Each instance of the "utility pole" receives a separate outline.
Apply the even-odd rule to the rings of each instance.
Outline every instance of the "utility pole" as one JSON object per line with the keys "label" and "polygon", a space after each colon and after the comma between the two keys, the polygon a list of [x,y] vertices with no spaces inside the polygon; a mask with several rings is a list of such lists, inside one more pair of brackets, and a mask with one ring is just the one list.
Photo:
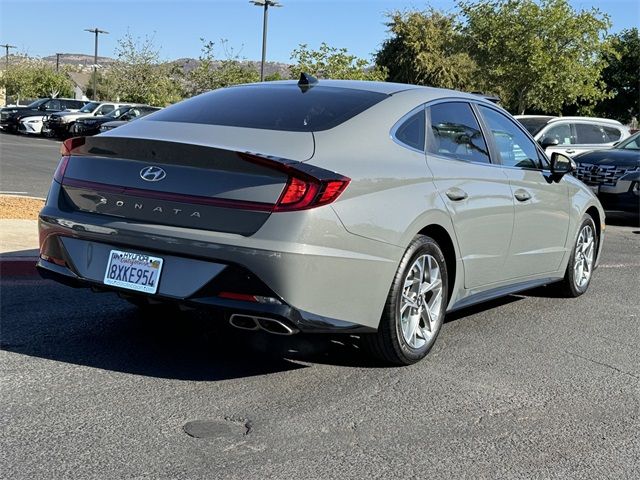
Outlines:
{"label": "utility pole", "polygon": [[93,77],[93,100],[97,100],[97,76],[98,54],[98,38],[99,34],[108,34],[109,32],[99,29],[96,27],[92,29],[85,29],[85,31],[95,34],[95,47],[94,54]]}
{"label": "utility pole", "polygon": [[264,71],[266,55],[267,32],[268,22],[268,7],[281,7],[282,5],[278,2],[274,0],[249,0],[254,5],[263,7],[263,30],[262,53],[260,73],[260,81],[264,81]]}
{"label": "utility pole", "polygon": [[56,72],[59,72],[59,64],[60,56],[64,54],[61,53],[56,53]]}
{"label": "utility pole", "polygon": [[12,45],[6,44],[2,45],[0,45],[0,47],[5,48],[5,66],[8,71],[9,61],[9,49],[13,48],[14,49],[18,47]]}

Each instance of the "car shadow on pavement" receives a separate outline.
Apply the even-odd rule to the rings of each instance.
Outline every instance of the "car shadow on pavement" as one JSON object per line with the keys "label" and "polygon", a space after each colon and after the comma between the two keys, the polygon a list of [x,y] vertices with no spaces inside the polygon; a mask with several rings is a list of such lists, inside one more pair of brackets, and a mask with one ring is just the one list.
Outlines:
{"label": "car shadow on pavement", "polygon": [[264,350],[269,350],[269,338],[243,338],[243,332],[235,332],[221,325],[222,318],[205,319],[189,314],[165,314],[151,316],[127,305],[106,308],[102,300],[96,300],[94,309],[88,304],[79,312],[65,312],[61,315],[56,313],[57,305],[65,303],[66,294],[45,303],[37,300],[35,293],[28,305],[36,311],[25,315],[11,310],[12,295],[3,285],[1,350],[55,361],[144,376],[196,381],[213,381],[262,375],[304,368],[304,364],[274,355],[264,355]]}
{"label": "car shadow on pavement", "polygon": [[[169,307],[149,312],[130,305],[111,294],[96,295],[84,290],[67,289],[48,282],[40,282],[31,286],[3,286],[1,350],[68,363],[125,373],[154,377],[196,381],[214,381],[262,375],[294,370],[320,364],[359,368],[381,368],[389,366],[377,361],[369,354],[359,335],[300,334],[291,336],[279,336],[260,331],[248,332],[232,328],[219,316],[204,312],[180,312]],[[460,310],[447,315],[445,322],[451,322],[517,301],[524,296],[513,295]],[[14,300],[11,290],[21,288],[20,296]],[[43,298],[52,298],[47,304],[39,300]]]}

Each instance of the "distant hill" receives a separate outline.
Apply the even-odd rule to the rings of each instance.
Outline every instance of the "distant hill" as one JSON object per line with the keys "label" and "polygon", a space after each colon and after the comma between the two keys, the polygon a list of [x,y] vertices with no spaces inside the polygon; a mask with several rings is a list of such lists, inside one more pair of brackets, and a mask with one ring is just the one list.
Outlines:
{"label": "distant hill", "polygon": [[[82,70],[89,69],[93,66],[94,60],[93,55],[82,54],[78,53],[63,53],[60,57],[60,65],[70,65],[81,68]],[[265,65],[265,75],[268,76],[278,72],[284,78],[289,77],[289,64],[278,62],[267,62]],[[186,74],[187,73],[197,67],[199,63],[199,59],[189,58],[181,58],[168,62],[180,66]],[[108,57],[98,56],[98,64],[107,68],[115,62],[115,59]],[[259,71],[260,69],[260,62],[246,60],[242,62]],[[56,54],[41,58],[44,61],[55,64],[56,60]]]}

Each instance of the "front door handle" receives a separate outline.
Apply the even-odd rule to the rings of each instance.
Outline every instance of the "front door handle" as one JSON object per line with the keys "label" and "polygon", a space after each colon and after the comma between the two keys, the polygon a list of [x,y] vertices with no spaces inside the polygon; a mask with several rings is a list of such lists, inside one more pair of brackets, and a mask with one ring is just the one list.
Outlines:
{"label": "front door handle", "polygon": [[577,151],[573,149],[567,149],[565,152],[568,154],[573,154]]}
{"label": "front door handle", "polygon": [[454,201],[460,201],[466,199],[469,195],[464,191],[459,188],[455,187],[449,189],[445,192],[448,198]]}
{"label": "front door handle", "polygon": [[514,191],[514,196],[518,201],[523,202],[531,199],[531,195],[525,190],[521,189]]}

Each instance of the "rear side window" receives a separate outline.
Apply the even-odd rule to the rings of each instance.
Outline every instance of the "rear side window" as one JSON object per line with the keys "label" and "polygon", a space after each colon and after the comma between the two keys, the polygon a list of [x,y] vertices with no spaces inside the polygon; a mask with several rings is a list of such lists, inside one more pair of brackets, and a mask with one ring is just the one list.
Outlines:
{"label": "rear side window", "polygon": [[589,124],[575,124],[576,133],[577,139],[577,144],[597,144],[608,143],[604,132],[599,125]]}
{"label": "rear side window", "polygon": [[343,88],[316,86],[303,90],[295,84],[260,84],[223,88],[209,92],[168,107],[148,119],[152,121],[181,122],[287,131],[306,132],[326,130],[334,127],[361,113],[372,106],[385,99],[388,95],[371,91]]}
{"label": "rear side window", "polygon": [[604,126],[602,127],[605,133],[608,142],[615,142],[619,140],[621,136],[621,133],[619,129],[612,127]]}
{"label": "rear side window", "polygon": [[423,152],[424,151],[425,137],[425,114],[423,108],[420,111],[411,116],[399,126],[395,133],[395,138],[400,142],[410,147]]}
{"label": "rear side window", "polygon": [[427,109],[429,120],[430,129],[427,140],[427,151],[434,154],[469,161],[485,163],[491,163],[487,147],[478,123],[469,104],[462,102],[451,102],[449,103],[442,103],[431,106]]}
{"label": "rear side window", "polygon": [[80,101],[66,100],[68,101],[64,101],[64,107],[68,109],[81,109],[84,104],[84,102]]}

